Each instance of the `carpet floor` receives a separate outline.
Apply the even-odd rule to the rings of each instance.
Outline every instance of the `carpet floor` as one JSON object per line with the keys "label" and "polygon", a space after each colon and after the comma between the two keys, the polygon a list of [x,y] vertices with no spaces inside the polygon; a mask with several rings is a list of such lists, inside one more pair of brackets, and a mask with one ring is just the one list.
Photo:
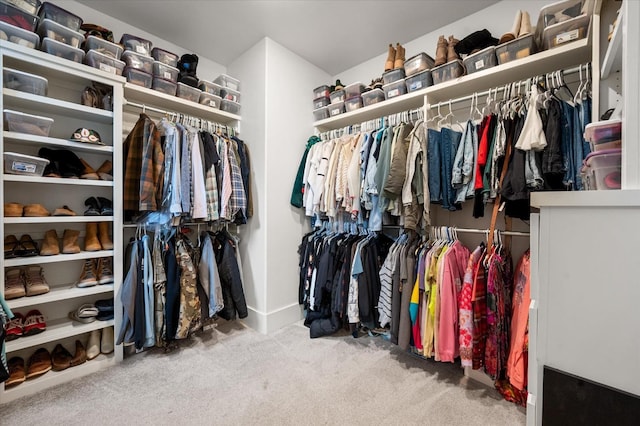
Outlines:
{"label": "carpet floor", "polygon": [[465,377],[458,366],[418,359],[380,338],[364,337],[356,339],[346,335],[309,340],[308,329],[298,322],[269,335],[263,335],[236,323],[226,323],[197,335],[170,353],[154,350],[129,357],[120,365],[0,406],[0,422],[3,426],[46,425],[197,425],[366,425],[377,424],[400,425],[525,425],[525,410],[503,400],[497,392]]}

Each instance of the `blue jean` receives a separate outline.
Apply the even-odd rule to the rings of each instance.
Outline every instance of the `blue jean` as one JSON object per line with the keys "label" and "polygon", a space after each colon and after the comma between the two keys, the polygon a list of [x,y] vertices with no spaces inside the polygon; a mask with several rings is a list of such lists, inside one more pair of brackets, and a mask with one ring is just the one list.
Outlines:
{"label": "blue jean", "polygon": [[461,140],[462,134],[454,131],[448,128],[442,128],[441,133],[441,175],[442,201],[443,208],[453,211],[457,210],[456,203],[456,189],[454,189],[451,183],[452,179],[452,170],[456,153]]}
{"label": "blue jean", "polygon": [[583,190],[583,185],[581,175],[581,171],[584,159],[591,152],[590,145],[584,140],[584,130],[586,125],[591,120],[585,116],[590,115],[591,106],[590,100],[586,100],[581,103],[577,103],[573,111],[573,159],[575,167],[575,181],[574,190]]}
{"label": "blue jean", "polygon": [[427,154],[428,168],[428,183],[430,194],[430,201],[438,203],[442,201],[441,176],[441,157],[440,152],[441,138],[441,134],[438,130],[428,129],[428,150]]}

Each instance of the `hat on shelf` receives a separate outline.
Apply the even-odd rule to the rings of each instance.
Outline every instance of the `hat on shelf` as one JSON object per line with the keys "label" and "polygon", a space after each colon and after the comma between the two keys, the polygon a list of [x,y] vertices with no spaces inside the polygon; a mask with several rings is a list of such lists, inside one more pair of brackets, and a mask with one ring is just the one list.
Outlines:
{"label": "hat on shelf", "polygon": [[101,140],[100,135],[94,130],[89,129],[85,128],[79,128],[74,132],[70,138],[70,140],[74,141],[87,143],[101,145],[105,145]]}

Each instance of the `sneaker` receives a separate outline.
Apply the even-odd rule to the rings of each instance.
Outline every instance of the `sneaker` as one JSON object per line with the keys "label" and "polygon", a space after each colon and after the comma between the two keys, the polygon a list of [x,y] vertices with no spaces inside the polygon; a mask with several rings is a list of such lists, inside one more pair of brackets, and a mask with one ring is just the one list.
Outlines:
{"label": "sneaker", "polygon": [[24,279],[22,272],[19,268],[13,268],[6,271],[5,278],[5,283],[4,298],[7,300],[19,298],[25,296],[26,294]]}
{"label": "sneaker", "polygon": [[24,319],[23,315],[19,313],[15,313],[14,317],[7,323],[6,330],[6,341],[15,340],[23,335],[23,331]]}
{"label": "sneaker", "polygon": [[23,336],[29,336],[40,333],[46,330],[46,324],[45,319],[41,312],[37,310],[33,310],[28,312],[24,321],[23,328]]}
{"label": "sneaker", "polygon": [[114,282],[114,278],[112,270],[112,259],[109,257],[105,257],[97,260],[97,265],[96,269],[98,278],[98,284],[102,285],[105,284],[109,284]]}
{"label": "sneaker", "polygon": [[97,278],[96,276],[95,259],[86,259],[84,262],[82,271],[80,276],[76,284],[77,287],[82,288],[94,286],[98,284]]}
{"label": "sneaker", "polygon": [[45,294],[49,292],[50,288],[44,276],[42,267],[38,266],[31,266],[24,269],[24,273],[26,293],[27,296],[35,296]]}

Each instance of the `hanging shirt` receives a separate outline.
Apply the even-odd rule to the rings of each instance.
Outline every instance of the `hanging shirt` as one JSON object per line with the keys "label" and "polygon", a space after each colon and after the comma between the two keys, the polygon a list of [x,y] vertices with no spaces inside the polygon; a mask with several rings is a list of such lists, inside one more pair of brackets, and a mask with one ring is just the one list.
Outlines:
{"label": "hanging shirt", "polygon": [[191,177],[192,197],[193,201],[192,205],[191,216],[194,219],[206,219],[207,215],[207,206],[204,174],[200,140],[198,134],[194,129],[188,129],[188,139],[191,146]]}
{"label": "hanging shirt", "polygon": [[224,138],[219,138],[218,141],[219,153],[222,160],[222,183],[220,213],[221,217],[231,221],[229,205],[233,189],[233,185],[231,179],[231,167],[229,159],[228,146],[224,140]]}

